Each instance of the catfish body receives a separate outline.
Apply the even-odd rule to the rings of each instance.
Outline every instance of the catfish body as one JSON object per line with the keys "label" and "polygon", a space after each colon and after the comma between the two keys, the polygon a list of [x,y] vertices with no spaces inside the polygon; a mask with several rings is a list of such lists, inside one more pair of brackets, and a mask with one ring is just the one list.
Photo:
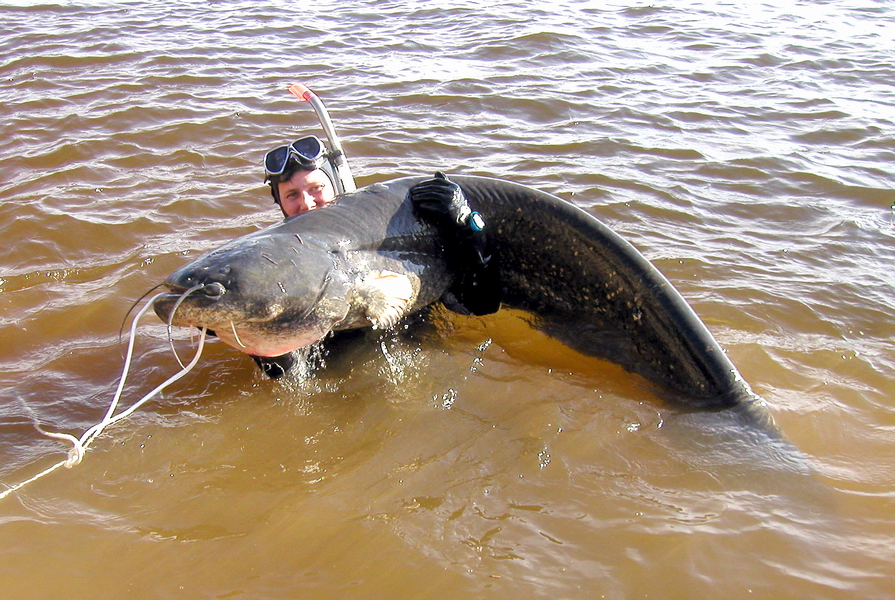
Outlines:
{"label": "catfish body", "polygon": [[[335,330],[370,326],[388,329],[405,316],[445,297],[458,274],[448,258],[440,231],[414,214],[406,192],[423,178],[403,178],[369,186],[341,197],[332,205],[294,217],[232,241],[174,272],[165,283],[172,293],[156,301],[156,314],[176,325],[210,327],[228,344],[254,356],[275,357],[315,342]],[[628,243],[592,215],[555,196],[508,181],[474,176],[451,176],[465,192],[471,207],[485,217],[489,243],[497,260],[503,306],[529,311],[533,325],[582,353],[612,360],[654,383],[669,396],[695,407],[722,408],[757,400],[698,316],[662,274]],[[184,291],[195,287],[196,291],[182,299]]]}

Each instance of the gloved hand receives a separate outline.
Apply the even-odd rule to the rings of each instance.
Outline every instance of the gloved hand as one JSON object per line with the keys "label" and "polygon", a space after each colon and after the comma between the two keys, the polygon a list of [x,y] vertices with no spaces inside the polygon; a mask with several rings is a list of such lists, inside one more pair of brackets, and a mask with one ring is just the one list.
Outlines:
{"label": "gloved hand", "polygon": [[450,223],[460,226],[466,226],[472,212],[466,199],[459,185],[447,179],[443,172],[436,172],[435,178],[424,181],[412,187],[409,191],[410,199],[414,208],[421,217],[435,222],[441,226]]}
{"label": "gloved hand", "polygon": [[460,186],[448,179],[443,172],[436,172],[435,177],[413,186],[408,192],[412,204],[418,216],[431,222],[442,229],[444,233],[455,238],[457,250],[467,260],[472,259],[484,266],[490,258],[486,255],[486,236],[484,232],[485,222],[479,213],[472,211]]}
{"label": "gloved hand", "polygon": [[489,251],[484,219],[479,213],[472,211],[460,186],[450,180],[441,172],[436,172],[435,178],[423,181],[411,188],[408,195],[417,217],[428,221],[440,229],[445,239],[449,262],[455,271],[455,281],[443,299],[448,307],[462,314],[474,314],[481,315],[493,313],[499,308],[501,296],[500,281],[497,275],[496,264]]}

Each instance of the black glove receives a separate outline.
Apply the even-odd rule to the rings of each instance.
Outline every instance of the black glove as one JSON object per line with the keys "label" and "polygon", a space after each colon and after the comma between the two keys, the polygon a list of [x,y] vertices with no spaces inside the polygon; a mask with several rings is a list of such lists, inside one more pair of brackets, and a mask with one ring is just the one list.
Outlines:
{"label": "black glove", "polygon": [[447,179],[444,173],[436,171],[435,178],[424,181],[412,187],[409,192],[414,209],[420,217],[441,226],[452,224],[460,226],[465,226],[472,212],[466,199],[459,185]]}

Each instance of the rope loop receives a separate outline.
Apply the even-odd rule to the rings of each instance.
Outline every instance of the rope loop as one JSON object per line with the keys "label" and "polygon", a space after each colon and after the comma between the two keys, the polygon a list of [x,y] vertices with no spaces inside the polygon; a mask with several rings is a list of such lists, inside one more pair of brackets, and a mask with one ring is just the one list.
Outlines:
{"label": "rope loop", "polygon": [[[182,369],[147,394],[128,408],[116,414],[132,361],[137,327],[139,321],[153,304],[155,300],[165,294],[161,293],[150,298],[145,305],[135,316],[132,323],[126,356],[120,381],[109,407],[102,420],[85,431],[79,438],[69,434],[45,431],[37,418],[26,404],[26,408],[34,423],[35,428],[43,435],[71,443],[73,447],[68,450],[67,457],[29,479],[9,487],[0,493],[0,501],[14,492],[61,467],[71,468],[81,463],[90,444],[109,426],[128,417],[141,406],[157,395],[165,388],[187,374],[198,362],[204,348],[206,337],[206,328],[201,328],[196,352],[190,363],[184,366],[175,352],[175,356]],[[197,286],[184,293],[177,305],[188,295],[203,286]]]}

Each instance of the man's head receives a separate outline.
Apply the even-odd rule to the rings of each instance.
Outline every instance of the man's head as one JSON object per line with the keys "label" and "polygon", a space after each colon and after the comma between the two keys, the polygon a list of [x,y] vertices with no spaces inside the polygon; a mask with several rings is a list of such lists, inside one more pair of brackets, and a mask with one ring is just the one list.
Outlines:
{"label": "man's head", "polygon": [[307,136],[288,145],[280,146],[268,152],[265,158],[265,181],[269,183],[274,201],[279,205],[285,216],[293,216],[326,205],[335,198],[336,192],[333,182],[325,171],[319,168],[326,164],[325,148],[320,140],[314,136]]}

